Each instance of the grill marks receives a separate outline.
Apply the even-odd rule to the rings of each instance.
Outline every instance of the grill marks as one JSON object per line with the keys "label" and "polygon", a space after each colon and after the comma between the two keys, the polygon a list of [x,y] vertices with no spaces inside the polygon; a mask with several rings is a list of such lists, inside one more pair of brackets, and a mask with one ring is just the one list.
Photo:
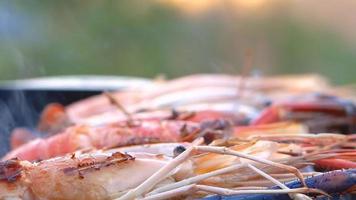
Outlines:
{"label": "grill marks", "polygon": [[[132,155],[124,154],[119,152],[115,152],[108,156],[100,158],[89,157],[83,158],[77,158],[75,154],[72,154],[70,158],[72,162],[72,164],[67,163],[69,166],[61,169],[65,175],[78,175],[79,178],[83,179],[85,174],[89,172],[99,170],[105,167],[108,167],[114,165],[118,165],[128,161],[131,161],[135,159]],[[8,183],[12,183],[16,181],[22,177],[22,172],[26,169],[21,165],[21,161],[16,158],[0,162],[0,180]]]}
{"label": "grill marks", "polygon": [[21,177],[21,173],[23,169],[21,165],[19,160],[15,158],[16,159],[12,159],[0,162],[0,181],[5,181],[10,183],[14,182],[20,178]]}
{"label": "grill marks", "polygon": [[70,158],[76,162],[76,166],[67,167],[61,170],[67,175],[75,175],[77,174],[80,179],[84,179],[85,177],[84,178],[85,173],[89,173],[90,172],[99,170],[105,167],[108,167],[114,165],[118,165],[128,161],[131,161],[135,159],[132,155],[125,154],[118,152],[114,152],[111,156],[107,156],[106,158],[101,159],[89,157],[87,158],[76,158],[75,154],[73,154]]}

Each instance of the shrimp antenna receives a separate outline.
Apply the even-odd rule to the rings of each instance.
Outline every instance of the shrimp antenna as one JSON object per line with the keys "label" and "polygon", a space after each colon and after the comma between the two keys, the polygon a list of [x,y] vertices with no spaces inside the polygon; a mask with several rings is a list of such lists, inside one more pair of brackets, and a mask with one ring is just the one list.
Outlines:
{"label": "shrimp antenna", "polygon": [[245,52],[244,64],[241,71],[241,77],[240,81],[238,85],[238,93],[240,97],[243,96],[243,92],[245,88],[246,85],[245,82],[247,79],[246,79],[252,68],[253,58],[253,53],[252,49],[248,48]]}
{"label": "shrimp antenna", "polygon": [[[306,186],[303,175],[297,168],[290,166],[278,163],[268,160],[260,158],[250,155],[238,152],[225,147],[205,146],[199,146],[200,140],[187,149],[182,153],[168,163],[158,171],[141,184],[115,200],[126,200],[144,196],[148,192],[156,185],[165,178],[170,172],[192,156],[198,152],[213,153],[236,156],[237,157],[246,159],[261,163],[278,168],[283,169],[292,173],[299,178],[301,182],[304,187]],[[179,185],[172,185],[168,188],[164,188],[163,190],[172,189],[185,184],[181,182]],[[195,182],[201,178],[201,176],[188,180],[191,182]],[[224,171],[216,171],[213,173],[224,173]],[[242,166],[236,166],[238,168]],[[207,175],[210,176],[211,174]]]}
{"label": "shrimp antenna", "polygon": [[130,114],[120,102],[120,101],[116,98],[112,94],[108,92],[104,92],[104,94],[109,100],[111,104],[115,106],[126,116],[128,123],[129,124],[133,124],[132,121],[133,123],[133,118],[131,114]]}

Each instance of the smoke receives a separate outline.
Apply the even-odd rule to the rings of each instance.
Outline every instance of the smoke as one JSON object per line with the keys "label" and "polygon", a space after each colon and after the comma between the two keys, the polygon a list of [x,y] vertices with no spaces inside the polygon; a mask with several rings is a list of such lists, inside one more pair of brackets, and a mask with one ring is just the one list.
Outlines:
{"label": "smoke", "polygon": [[20,90],[2,90],[0,93],[0,156],[4,155],[9,149],[9,141],[11,132],[14,128],[19,127],[34,128],[36,125],[39,113],[34,107],[31,103],[34,100],[29,98],[28,93]]}
{"label": "smoke", "polygon": [[36,123],[37,119],[36,117],[38,114],[31,103],[34,99],[29,99],[27,94],[30,94],[20,90],[16,90],[11,94],[9,99],[8,104],[12,110],[12,111],[16,111],[14,118],[17,123],[17,125],[29,127],[33,127]]}
{"label": "smoke", "polygon": [[15,126],[15,122],[11,111],[7,104],[2,100],[0,100],[0,154],[1,156],[7,152],[9,148],[9,136],[11,131]]}

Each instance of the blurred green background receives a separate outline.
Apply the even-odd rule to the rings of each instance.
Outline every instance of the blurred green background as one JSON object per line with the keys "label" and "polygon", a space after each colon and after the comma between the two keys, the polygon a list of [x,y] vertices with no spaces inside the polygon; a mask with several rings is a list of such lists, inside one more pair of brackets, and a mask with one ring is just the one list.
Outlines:
{"label": "blurred green background", "polygon": [[0,79],[5,80],[44,76],[78,74],[123,75],[153,77],[163,74],[170,78],[193,73],[224,73],[237,74],[242,72],[247,50],[252,53],[252,68],[249,73],[265,75],[291,73],[319,73],[328,77],[333,83],[346,84],[356,83],[356,19],[356,2],[343,0],[339,1],[321,0],[314,1],[250,0],[133,0],[101,1],[91,0],[73,1],[5,0],[0,2]]}

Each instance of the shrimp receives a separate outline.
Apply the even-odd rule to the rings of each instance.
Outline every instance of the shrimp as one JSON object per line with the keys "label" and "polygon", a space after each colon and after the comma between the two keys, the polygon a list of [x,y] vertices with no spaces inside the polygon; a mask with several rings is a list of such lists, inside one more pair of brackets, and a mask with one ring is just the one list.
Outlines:
{"label": "shrimp", "polygon": [[[143,144],[165,142],[173,142],[192,141],[196,138],[202,136],[206,139],[206,144],[219,138],[227,140],[232,137],[237,137],[241,139],[247,138],[254,135],[284,133],[296,133],[301,134],[307,132],[301,124],[295,123],[280,123],[254,126],[240,127],[234,127],[230,120],[221,120],[206,120],[199,123],[177,120],[168,120],[160,122],[156,120],[142,121],[130,126],[124,122],[122,123],[108,124],[104,126],[98,126],[76,125],[66,129],[64,132],[44,139],[40,138],[35,139],[9,152],[4,158],[5,160],[17,157],[21,159],[30,161],[46,159],[84,149],[92,149],[111,148],[139,144]],[[198,121],[202,118],[197,115],[186,116]]]}
{"label": "shrimp", "polygon": [[[276,142],[260,141],[248,144],[238,145],[227,148],[223,147],[205,146],[198,145],[203,141],[199,140],[189,145],[175,158],[159,154],[151,154],[143,152],[131,152],[123,153],[118,150],[102,151],[97,151],[90,153],[79,153],[33,163],[12,159],[0,162],[0,199],[60,199],[64,200],[69,199],[133,199],[139,197],[150,198],[168,191],[187,186],[187,182],[191,184],[200,182],[202,185],[206,179],[229,174],[233,176],[251,171],[251,166],[261,167],[266,166],[293,173],[303,182],[303,176],[297,168],[273,161],[281,157],[278,151],[279,146]],[[306,187],[299,190],[293,190],[291,195],[306,192]],[[215,159],[202,161],[201,156],[206,157],[210,155]],[[198,192],[190,196],[201,196]],[[276,193],[289,191],[275,190]],[[223,190],[224,183],[218,187]],[[266,192],[263,190],[255,190],[259,192]]]}
{"label": "shrimp", "polygon": [[71,125],[71,124],[70,120],[65,111],[65,107],[60,104],[56,103],[49,103],[42,112],[40,118],[37,129],[41,132],[45,132],[51,134],[61,131],[64,127]]}
{"label": "shrimp", "polygon": [[[127,118],[122,116],[122,113],[118,112],[111,112],[97,117],[93,117],[86,120],[79,124],[84,124],[88,126],[109,126],[114,123],[121,123],[119,124],[130,123],[139,124],[143,121],[156,121],[157,124],[159,121],[166,120],[184,121],[198,123],[206,121],[221,120],[226,120],[230,121],[235,125],[245,125],[248,120],[246,116],[228,112],[222,112],[210,110],[196,112],[194,111],[186,111],[182,112],[174,110],[162,110],[158,111],[154,111],[134,114],[130,122]],[[11,149],[15,149],[28,142],[36,138],[43,137],[47,137],[64,132],[65,128],[73,126],[73,124],[69,126],[69,124],[64,125],[63,123],[57,124],[55,122],[55,127],[48,123],[40,120],[39,128],[41,124],[41,127],[47,126],[49,132],[42,132],[46,129],[39,129],[39,131],[34,130],[30,130],[23,128],[17,128],[12,131],[10,139],[11,145]],[[59,116],[64,116],[58,113],[52,115]],[[53,109],[46,109],[48,113]],[[62,131],[56,132],[56,131],[63,129]],[[56,107],[56,104],[52,105]]]}
{"label": "shrimp", "polygon": [[[224,108],[220,110],[218,108],[214,109],[211,105],[205,105],[206,107],[201,109],[197,108],[187,109],[175,109],[149,110],[142,112],[135,113],[131,113],[131,117],[133,121],[160,120],[165,120],[169,119],[197,122],[201,122],[206,120],[225,119],[233,121],[237,125],[247,125],[247,123],[253,116],[257,116],[255,110],[251,109],[245,109],[245,111],[241,111],[237,110],[232,107]],[[77,122],[79,124],[85,124],[94,126],[103,125],[110,123],[124,122],[129,120],[124,116],[122,112],[118,110],[111,110],[113,111],[102,113],[102,114],[83,119]],[[219,104],[223,107],[227,106]]]}
{"label": "shrimp", "polygon": [[193,141],[196,137],[205,135],[209,136],[209,133],[220,135],[224,137],[229,134],[231,126],[228,121],[221,120],[215,121],[207,121],[203,123],[197,123],[181,121],[168,120],[166,121],[145,121],[137,122],[137,124],[128,125],[127,123],[120,123],[110,124],[100,127],[95,127],[83,125],[76,125],[69,128],[65,131],[59,134],[43,139],[39,138],[31,141],[9,152],[4,158],[5,160],[17,157],[17,158],[31,161],[47,159],[53,157],[62,155],[83,149],[94,149],[111,148],[130,145],[164,142]]}
{"label": "shrimp", "polygon": [[252,125],[264,124],[288,120],[300,121],[307,125],[311,132],[341,132],[350,133],[356,131],[356,106],[354,102],[343,99],[333,96],[318,94],[311,95],[305,95],[293,98],[292,100],[276,102],[262,111],[260,115],[252,121]]}
{"label": "shrimp", "polygon": [[[284,191],[269,191],[258,189],[245,191],[231,190],[220,186],[228,186],[228,182],[221,181],[219,187],[204,185],[208,179],[212,178],[225,179],[230,176],[235,177],[240,175],[247,174],[248,170],[252,171],[258,174],[251,175],[248,179],[264,174],[254,166],[263,163],[277,168],[286,170],[294,174],[303,182],[302,174],[295,168],[282,164],[268,161],[262,158],[276,159],[278,152],[273,150],[276,143],[264,141],[260,141],[249,145],[244,144],[235,146],[228,148],[224,147],[202,146],[193,146],[189,148],[166,165],[138,186],[116,199],[119,200],[132,199],[137,197],[144,196],[144,199],[167,199],[187,194],[192,198],[200,192],[217,193],[219,194],[233,191],[233,192],[242,194],[247,193],[266,193],[273,192],[280,193],[292,193],[288,194],[295,199],[310,199],[302,194],[294,194],[294,193],[313,192],[324,194],[322,191],[305,188],[301,188],[295,191],[291,191],[287,189]],[[191,155],[194,155],[193,159],[194,166],[187,169],[195,169],[196,176],[188,177],[180,175],[175,178],[179,181],[177,182],[162,186],[156,189],[151,188],[161,181],[163,176],[181,164],[184,164]],[[277,180],[267,175],[267,179],[282,184]],[[236,156],[241,158],[237,164],[233,157]],[[200,155],[196,155],[198,152],[204,152]],[[292,162],[297,165],[296,159]],[[250,160],[254,162],[245,161],[245,159]],[[203,185],[195,185],[199,182]],[[270,151],[268,153],[264,150]],[[195,190],[190,190],[194,188]]]}
{"label": "shrimp", "polygon": [[[293,181],[283,184],[274,177],[287,177],[286,174],[273,174],[273,177],[268,174],[275,172],[269,168],[264,168],[264,172],[253,165],[256,164],[246,164],[247,168],[277,185],[266,190],[260,188],[264,181],[259,180],[253,181],[256,177],[245,171],[241,171],[237,174],[222,174],[216,177],[217,173],[229,169],[227,167],[217,165],[217,161],[221,159],[220,155],[212,154],[214,155],[206,155],[198,156],[197,163],[206,171],[197,176],[190,178],[158,188],[145,195],[143,199],[148,200],[166,199],[184,195],[191,197],[196,192],[204,192],[204,194],[219,194],[212,198],[208,197],[207,199],[259,199],[263,198],[268,199],[312,199],[301,192],[313,193],[313,196],[320,195],[330,196],[325,192],[335,195],[342,193],[350,193],[355,192],[356,177],[356,173],[355,169],[343,171],[340,170],[322,174],[314,173],[314,177]],[[128,199],[142,195],[145,190],[149,190],[151,184],[155,183],[155,178],[158,178],[160,173],[158,172],[135,189],[130,191],[118,199],[121,200]],[[192,149],[210,152],[232,155],[237,155],[237,151],[231,152],[232,148],[236,150],[244,151],[243,145],[237,147],[235,146],[228,149],[225,147],[215,147],[199,146]],[[289,158],[278,157],[280,163],[282,163],[301,167],[305,166],[301,160],[314,160],[317,158],[308,158],[313,155],[307,154],[301,157]],[[252,152],[264,149],[267,150],[273,149],[265,141],[261,141],[248,148]],[[225,188],[228,187],[236,187],[237,185],[246,187],[239,187],[235,189]],[[293,145],[288,147],[291,150],[297,147]],[[162,173],[167,173],[163,168],[159,171]],[[218,181],[212,186],[212,180]],[[274,191],[280,187],[283,191]],[[242,194],[254,194],[252,195],[246,195],[238,196]],[[223,161],[226,165],[228,159]],[[354,160],[356,154],[352,154]],[[167,164],[164,168],[170,168]],[[293,191],[296,187],[299,191]],[[335,178],[335,182],[330,180]],[[249,184],[253,184],[252,188]],[[244,190],[236,190],[240,188]],[[218,166],[218,169],[214,168]],[[224,187],[220,187],[222,184]]]}
{"label": "shrimp", "polygon": [[[112,93],[112,96],[116,99],[131,113],[135,113],[142,110],[154,110],[166,108],[185,109],[195,107],[218,107],[218,109],[229,107],[237,107],[234,105],[249,107],[255,107],[260,108],[264,106],[266,102],[293,94],[301,94],[311,92],[320,92],[329,88],[328,84],[321,78],[314,75],[306,76],[292,76],[255,78],[224,75],[210,75],[198,74],[160,83],[149,84],[139,87],[132,88],[122,91]],[[87,119],[93,117],[97,118],[105,113],[111,113],[117,109],[108,100],[106,95],[98,95],[74,103],[65,107],[65,113],[68,120],[73,123],[81,123]],[[238,90],[241,81],[244,81],[245,90],[243,97]],[[63,117],[57,118],[58,122],[63,124]],[[53,124],[53,120],[50,120],[55,129],[60,125]],[[48,109],[54,111],[64,109]],[[114,113],[112,116],[121,116]],[[43,119],[44,123],[49,120]],[[243,112],[246,108],[241,108]],[[215,106],[217,104],[221,105]]]}
{"label": "shrimp", "polygon": [[[108,199],[111,194],[117,191],[124,191],[140,183],[161,167],[166,162],[164,157],[144,155],[142,157],[139,155],[133,156],[117,152],[112,154],[98,153],[87,155],[60,157],[32,164],[27,161],[12,160],[8,160],[1,163],[0,199],[8,199],[12,198],[27,199]],[[139,176],[129,176],[135,173]]]}
{"label": "shrimp", "polygon": [[[162,83],[155,83],[137,88],[131,88],[124,91],[110,93],[111,99],[106,93],[77,102],[65,107],[58,104],[50,104],[44,110],[38,125],[39,131],[49,134],[54,134],[59,132],[72,124],[83,124],[95,126],[119,122],[127,120],[127,112],[131,115],[134,120],[160,120],[165,119],[171,115],[170,111],[174,109],[180,112],[192,112],[196,113],[205,112],[222,112],[221,116],[228,117],[232,120],[238,122],[237,125],[247,125],[253,119],[252,125],[262,124],[284,120],[294,120],[300,116],[311,112],[298,112],[298,115],[292,115],[291,119],[283,116],[279,116],[279,110],[288,110],[295,107],[300,108],[298,102],[291,101],[291,104],[279,103],[291,95],[302,95],[302,97],[311,92],[319,92],[326,91],[331,94],[337,93],[329,91],[330,86],[322,78],[315,76],[300,76],[266,77],[262,78],[246,77],[223,75],[206,75],[202,74],[189,76]],[[353,122],[351,118],[334,120],[333,119],[327,119],[334,122],[337,128],[344,128],[344,124],[350,124]],[[317,127],[324,131],[327,128],[336,128],[320,122],[326,121],[318,118],[312,121]],[[319,107],[323,107],[324,104],[319,105],[315,103],[310,106],[307,101],[305,107],[313,107],[315,113]],[[121,109],[117,109],[118,105],[113,105],[112,99],[118,102],[126,112]],[[261,110],[272,102],[274,103],[260,115]],[[337,103],[333,102],[332,107],[342,109]],[[243,95],[240,86],[242,81],[244,82]],[[277,109],[276,107],[284,107],[284,109]],[[190,83],[194,81],[194,86]],[[293,103],[298,104],[293,106]]]}
{"label": "shrimp", "polygon": [[[259,139],[264,140],[275,141],[281,143],[290,143],[298,145],[299,147],[303,149],[303,152],[308,153],[308,158],[307,160],[314,163],[314,168],[321,171],[332,170],[345,169],[356,168],[356,151],[354,143],[355,135],[328,134],[293,134],[282,134],[266,135],[251,136],[247,139],[254,140]],[[289,153],[286,150],[285,153]]]}

